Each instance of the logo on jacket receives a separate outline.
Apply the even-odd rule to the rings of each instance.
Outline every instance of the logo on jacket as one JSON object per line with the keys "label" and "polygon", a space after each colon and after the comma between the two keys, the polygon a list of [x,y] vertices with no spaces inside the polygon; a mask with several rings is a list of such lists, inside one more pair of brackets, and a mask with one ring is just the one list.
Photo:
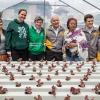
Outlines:
{"label": "logo on jacket", "polygon": [[23,27],[18,27],[19,37],[20,38],[26,38],[26,36],[27,36],[25,27],[21,26]]}

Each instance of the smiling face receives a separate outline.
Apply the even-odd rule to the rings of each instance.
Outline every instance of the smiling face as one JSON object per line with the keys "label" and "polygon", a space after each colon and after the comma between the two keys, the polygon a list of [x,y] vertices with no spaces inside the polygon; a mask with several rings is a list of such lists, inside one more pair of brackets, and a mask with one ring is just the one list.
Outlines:
{"label": "smiling face", "polygon": [[24,11],[20,11],[19,15],[18,13],[18,18],[20,22],[23,22],[26,18],[27,12],[23,10]]}
{"label": "smiling face", "polygon": [[33,23],[35,23],[35,27],[38,29],[42,29],[41,28],[43,24],[43,21],[41,20],[37,20]]}
{"label": "smiling face", "polygon": [[84,18],[85,26],[90,29],[93,27],[94,18],[93,15],[89,14],[85,15]]}
{"label": "smiling face", "polygon": [[75,30],[77,26],[77,22],[74,20],[70,20],[68,24],[68,27],[69,31],[74,31]]}
{"label": "smiling face", "polygon": [[93,24],[94,18],[87,18],[85,22],[85,26],[91,29],[93,26]]}
{"label": "smiling face", "polygon": [[52,23],[53,28],[57,29],[59,27],[60,21],[58,16],[53,16],[51,20],[51,25]]}

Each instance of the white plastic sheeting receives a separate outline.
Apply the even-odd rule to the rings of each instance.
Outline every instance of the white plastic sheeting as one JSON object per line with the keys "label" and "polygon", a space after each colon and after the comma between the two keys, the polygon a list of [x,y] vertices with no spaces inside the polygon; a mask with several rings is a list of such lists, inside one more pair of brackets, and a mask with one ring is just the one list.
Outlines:
{"label": "white plastic sheeting", "polygon": [[[66,27],[66,23],[67,19],[71,17],[75,17],[78,21],[78,25],[79,27],[83,26],[84,22],[83,19],[85,14],[91,14],[93,15],[95,19],[94,22],[95,26],[96,26],[100,25],[100,0],[7,0],[9,1],[5,0],[0,0],[0,11],[3,11],[2,18],[4,19],[5,23],[5,28],[8,25],[9,21],[10,21],[15,18],[16,18],[19,10],[20,9],[22,8],[27,9],[28,13],[26,19],[26,20],[29,25],[33,23],[33,18],[34,20],[35,16],[40,16],[44,18],[44,21],[46,25],[44,26],[48,26],[50,24],[50,20],[53,15],[58,15],[60,17],[61,23],[64,27]],[[20,3],[21,2],[23,3]],[[7,8],[9,9],[6,9]]]}
{"label": "white plastic sheeting", "polygon": [[[0,0],[0,12],[6,9],[7,8],[8,8],[19,3],[25,1],[23,0]],[[33,1],[34,1],[35,0],[33,0]]]}

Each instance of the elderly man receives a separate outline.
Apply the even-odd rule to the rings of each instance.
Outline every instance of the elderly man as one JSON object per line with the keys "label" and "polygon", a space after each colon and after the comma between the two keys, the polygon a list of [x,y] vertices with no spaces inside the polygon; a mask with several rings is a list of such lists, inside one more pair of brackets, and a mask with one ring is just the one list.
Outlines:
{"label": "elderly man", "polygon": [[62,50],[64,38],[64,29],[60,24],[60,20],[58,16],[53,16],[51,19],[51,24],[47,30],[46,31],[46,60],[51,61],[52,60],[61,61],[63,57],[62,58],[63,53],[62,55]]}

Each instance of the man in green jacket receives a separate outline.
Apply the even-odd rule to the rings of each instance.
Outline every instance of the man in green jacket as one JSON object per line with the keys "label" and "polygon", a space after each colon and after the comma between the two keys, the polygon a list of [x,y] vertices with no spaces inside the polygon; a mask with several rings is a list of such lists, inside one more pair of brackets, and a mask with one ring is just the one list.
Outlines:
{"label": "man in green jacket", "polygon": [[45,36],[44,29],[42,27],[43,23],[43,19],[39,16],[37,16],[34,20],[34,25],[32,25],[29,29],[29,36],[28,34],[29,38],[29,50],[28,48],[29,52],[29,58],[34,61],[35,60],[40,60],[44,59],[45,45],[44,47]]}
{"label": "man in green jacket", "polygon": [[13,20],[13,21],[10,22],[7,28],[6,41],[6,48],[7,52],[11,57],[12,55],[12,60],[15,61],[19,59],[26,60],[28,59],[28,36],[29,28],[28,26],[24,21],[26,17],[27,13],[28,12],[24,9],[20,9],[18,13],[18,18]]}

